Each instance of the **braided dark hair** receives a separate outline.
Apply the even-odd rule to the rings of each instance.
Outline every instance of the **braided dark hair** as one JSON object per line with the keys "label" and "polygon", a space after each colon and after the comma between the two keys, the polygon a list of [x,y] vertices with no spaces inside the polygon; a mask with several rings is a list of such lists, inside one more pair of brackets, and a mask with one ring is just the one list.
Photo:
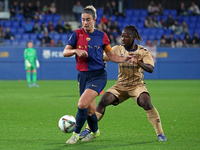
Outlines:
{"label": "braided dark hair", "polygon": [[126,25],[128,26],[124,27],[125,30],[129,30],[130,31],[132,36],[134,36],[137,40],[138,41],[142,42],[142,40],[141,36],[138,31],[136,27],[132,25]]}

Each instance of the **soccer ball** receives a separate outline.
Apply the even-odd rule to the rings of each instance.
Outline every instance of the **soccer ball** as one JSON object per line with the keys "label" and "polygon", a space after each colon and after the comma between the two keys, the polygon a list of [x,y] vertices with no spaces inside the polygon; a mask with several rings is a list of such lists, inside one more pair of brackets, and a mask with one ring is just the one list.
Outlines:
{"label": "soccer ball", "polygon": [[58,123],[58,125],[61,131],[65,133],[70,133],[74,131],[76,121],[74,117],[71,115],[63,115],[65,116],[61,117]]}

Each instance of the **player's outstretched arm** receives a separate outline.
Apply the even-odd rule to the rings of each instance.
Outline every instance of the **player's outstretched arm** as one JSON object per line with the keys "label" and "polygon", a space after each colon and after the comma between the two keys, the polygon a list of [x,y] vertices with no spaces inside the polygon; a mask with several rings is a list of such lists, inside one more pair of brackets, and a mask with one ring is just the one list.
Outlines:
{"label": "player's outstretched arm", "polygon": [[117,63],[122,63],[126,62],[127,63],[131,63],[131,60],[132,56],[123,57],[119,56],[112,51],[110,51],[105,54],[108,56],[109,60],[110,60]]}

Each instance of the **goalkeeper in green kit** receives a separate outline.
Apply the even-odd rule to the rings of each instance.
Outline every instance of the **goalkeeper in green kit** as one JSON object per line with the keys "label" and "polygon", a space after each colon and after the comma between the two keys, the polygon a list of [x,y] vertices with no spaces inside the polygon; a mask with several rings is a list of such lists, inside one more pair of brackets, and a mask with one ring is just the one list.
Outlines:
{"label": "goalkeeper in green kit", "polygon": [[33,43],[30,41],[27,43],[27,47],[24,51],[25,67],[26,73],[26,77],[28,84],[29,87],[32,87],[31,82],[31,70],[32,72],[32,77],[33,83],[33,87],[38,87],[37,83],[36,85],[37,77],[37,73],[36,68],[39,68],[40,66],[39,62],[37,58],[36,50],[33,48],[31,47],[33,47]]}

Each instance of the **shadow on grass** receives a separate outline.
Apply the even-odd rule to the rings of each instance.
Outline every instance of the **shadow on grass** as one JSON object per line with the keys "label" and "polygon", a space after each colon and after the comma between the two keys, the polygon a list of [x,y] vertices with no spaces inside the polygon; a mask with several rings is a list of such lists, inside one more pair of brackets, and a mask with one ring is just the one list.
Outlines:
{"label": "shadow on grass", "polygon": [[[134,146],[142,145],[146,145],[147,147],[147,144],[155,143],[158,141],[152,141],[138,142],[122,143],[116,143],[111,141],[109,143],[106,143],[109,141],[100,140],[102,141],[99,141],[83,142],[79,141],[75,144],[52,143],[44,144],[46,145],[50,145],[54,146],[58,145],[62,145],[63,146],[54,147],[56,148],[44,149],[47,150],[58,150],[65,149],[82,150],[98,150],[107,149],[111,149],[115,150],[116,148],[121,149],[127,149],[134,148]],[[114,144],[110,144],[110,143],[111,142],[112,143]],[[101,143],[103,144],[98,144]]]}

